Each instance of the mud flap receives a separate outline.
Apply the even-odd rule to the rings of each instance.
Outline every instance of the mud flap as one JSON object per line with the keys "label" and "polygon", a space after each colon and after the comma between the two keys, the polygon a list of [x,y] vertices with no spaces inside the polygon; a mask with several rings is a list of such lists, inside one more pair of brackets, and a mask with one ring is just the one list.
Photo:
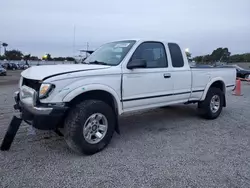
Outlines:
{"label": "mud flap", "polygon": [[120,132],[119,121],[117,116],[116,119],[116,124],[115,129],[116,133],[120,135],[121,133]]}
{"label": "mud flap", "polygon": [[58,129],[55,129],[54,131],[58,136],[63,137],[64,136],[62,132]]}
{"label": "mud flap", "polygon": [[19,128],[22,121],[23,120],[15,116],[14,115],[10,123],[6,133],[2,142],[0,150],[1,149],[2,151],[6,151],[10,149],[12,143]]}
{"label": "mud flap", "polygon": [[226,107],[226,97],[224,93],[223,98],[223,107]]}

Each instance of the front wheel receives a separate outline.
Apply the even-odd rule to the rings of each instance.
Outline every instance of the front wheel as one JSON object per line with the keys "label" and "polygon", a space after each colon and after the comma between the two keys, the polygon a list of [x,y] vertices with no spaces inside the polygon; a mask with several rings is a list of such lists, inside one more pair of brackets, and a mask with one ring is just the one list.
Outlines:
{"label": "front wheel", "polygon": [[65,139],[69,147],[73,150],[79,153],[89,155],[99,152],[107,146],[111,140],[115,129],[115,114],[112,109],[109,105],[102,101],[96,100],[86,100],[72,108],[67,117],[65,121]]}
{"label": "front wheel", "polygon": [[220,114],[222,110],[223,104],[223,95],[224,95],[220,88],[212,88],[214,87],[210,88],[208,92],[204,101],[198,103],[198,109],[200,114],[203,118],[210,119],[216,119]]}

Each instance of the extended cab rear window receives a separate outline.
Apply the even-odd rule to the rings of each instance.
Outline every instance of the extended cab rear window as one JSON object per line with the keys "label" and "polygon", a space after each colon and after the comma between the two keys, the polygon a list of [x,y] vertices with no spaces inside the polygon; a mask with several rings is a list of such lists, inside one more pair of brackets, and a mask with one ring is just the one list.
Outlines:
{"label": "extended cab rear window", "polygon": [[172,62],[172,66],[178,68],[182,67],[184,66],[184,62],[182,52],[179,46],[180,45],[178,45],[175,43],[168,43],[168,45],[170,52]]}

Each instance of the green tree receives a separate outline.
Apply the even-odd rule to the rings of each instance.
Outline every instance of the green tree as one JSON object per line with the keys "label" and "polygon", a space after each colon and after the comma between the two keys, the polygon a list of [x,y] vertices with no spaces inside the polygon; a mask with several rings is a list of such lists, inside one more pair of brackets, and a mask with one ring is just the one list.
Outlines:
{"label": "green tree", "polygon": [[51,55],[52,54],[47,54],[47,59],[48,61],[52,60]]}
{"label": "green tree", "polygon": [[201,63],[203,59],[203,56],[197,56],[192,59],[197,63]]}
{"label": "green tree", "polygon": [[36,56],[32,56],[31,55],[30,60],[38,60],[40,59]]}
{"label": "green tree", "polygon": [[23,56],[22,52],[18,50],[9,50],[11,51],[6,51],[5,54],[5,58],[9,60],[21,60]]}
{"label": "green tree", "polygon": [[215,49],[210,56],[211,56],[210,59],[215,62],[218,61],[228,61],[231,53],[229,52],[228,48],[220,48],[222,47]]}
{"label": "green tree", "polygon": [[66,59],[63,57],[54,57],[53,60],[56,61],[64,61]]}
{"label": "green tree", "polygon": [[24,55],[23,58],[25,60],[30,60],[31,54],[26,54],[28,55]]}
{"label": "green tree", "polygon": [[69,61],[73,61],[76,60],[72,57],[66,57],[66,60]]}
{"label": "green tree", "polygon": [[230,55],[229,62],[235,63],[233,62],[250,62],[250,53],[246,53],[242,54],[235,54],[231,56]]}
{"label": "green tree", "polygon": [[48,60],[48,61],[52,60],[51,54],[47,54],[41,58],[44,60]]}
{"label": "green tree", "polygon": [[250,53],[247,53],[243,54],[244,63],[245,62],[250,62]]}
{"label": "green tree", "polygon": [[185,51],[186,55],[190,60],[191,56],[191,53],[186,51],[186,53]]}
{"label": "green tree", "polygon": [[212,59],[210,55],[208,53],[206,56],[205,54],[202,58],[202,63],[211,63]]}
{"label": "green tree", "polygon": [[230,56],[229,62],[243,62],[244,61],[244,57],[243,56],[239,54],[235,54],[235,55]]}

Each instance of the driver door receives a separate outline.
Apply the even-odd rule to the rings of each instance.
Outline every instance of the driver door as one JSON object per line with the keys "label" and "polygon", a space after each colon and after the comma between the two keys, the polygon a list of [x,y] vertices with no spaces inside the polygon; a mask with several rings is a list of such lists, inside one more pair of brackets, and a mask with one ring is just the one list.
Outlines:
{"label": "driver door", "polygon": [[138,46],[131,58],[130,61],[136,59],[141,59],[146,60],[146,67],[142,68],[128,69],[124,67],[123,72],[123,82],[122,95],[123,111],[131,111],[160,106],[171,101],[173,89],[173,83],[170,72],[168,67],[168,63],[167,56],[164,44],[159,42],[144,42]]}

